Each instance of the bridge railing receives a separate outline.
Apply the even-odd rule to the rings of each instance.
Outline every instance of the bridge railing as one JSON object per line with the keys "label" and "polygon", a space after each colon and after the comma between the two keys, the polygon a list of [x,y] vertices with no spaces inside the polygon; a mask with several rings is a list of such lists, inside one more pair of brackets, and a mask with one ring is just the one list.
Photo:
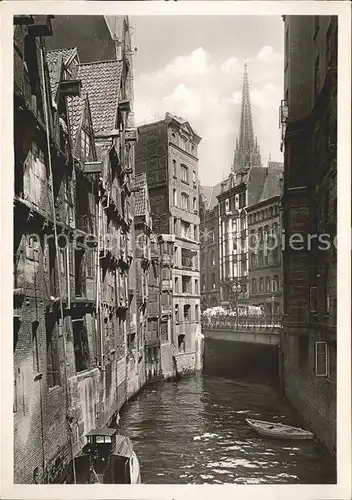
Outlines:
{"label": "bridge railing", "polygon": [[247,330],[260,331],[266,331],[269,333],[279,330],[282,325],[282,315],[264,316],[240,316],[224,315],[208,316],[202,315],[201,322],[203,328],[214,329],[227,329],[235,331]]}

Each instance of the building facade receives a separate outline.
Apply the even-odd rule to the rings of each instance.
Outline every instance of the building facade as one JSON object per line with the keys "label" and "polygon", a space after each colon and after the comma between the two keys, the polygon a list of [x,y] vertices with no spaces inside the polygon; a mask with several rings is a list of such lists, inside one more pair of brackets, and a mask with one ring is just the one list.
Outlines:
{"label": "building facade", "polygon": [[[285,60],[284,99],[281,106],[282,137],[285,157],[284,170],[284,185],[282,201],[286,244],[283,253],[284,309],[283,345],[285,356],[285,390],[288,397],[302,414],[318,438],[334,453],[336,445],[336,310],[337,304],[336,281],[336,249],[334,245],[319,244],[316,237],[312,239],[310,235],[328,234],[331,244],[336,234],[337,214],[337,165],[336,161],[337,125],[337,18],[330,16],[284,16],[285,40]],[[302,235],[303,245],[286,245],[293,233]]]}
{"label": "building facade", "polygon": [[264,187],[259,202],[247,208],[248,220],[249,270],[249,304],[261,306],[266,316],[278,318],[282,312],[282,238],[280,196],[281,184],[283,180],[283,163],[269,162]]}
{"label": "building facade", "polygon": [[[132,76],[128,56],[101,63],[81,64],[76,48],[46,51],[44,37],[56,35],[50,16],[21,16],[14,20],[14,147],[15,159],[14,238],[14,465],[15,483],[58,483],[72,480],[72,458],[80,452],[85,442],[85,434],[94,427],[109,425],[124,402],[143,383],[144,369],[143,363],[144,347],[138,338],[136,316],[133,209],[130,186],[134,170],[134,143],[136,136],[128,118],[132,98],[126,80]],[[129,46],[128,20],[125,16],[120,21],[121,30],[115,41],[127,50]]]}
{"label": "building facade", "polygon": [[216,196],[220,193],[221,183],[213,187],[201,187],[201,191],[199,199],[200,211],[200,273],[201,295],[201,307],[203,311],[209,307],[215,307],[220,305],[220,268],[219,245],[219,216],[218,212],[219,208]]}
{"label": "building facade", "polygon": [[[174,235],[175,239],[173,258],[172,278],[173,314],[172,342],[174,346],[180,371],[194,369],[196,361],[197,337],[200,333],[200,285],[199,262],[199,192],[197,151],[200,138],[193,130],[188,122],[166,112],[165,119],[158,122],[138,127],[139,138],[136,153],[136,172],[146,172],[155,231],[160,234]],[[169,275],[165,272],[165,281],[169,282]]]}

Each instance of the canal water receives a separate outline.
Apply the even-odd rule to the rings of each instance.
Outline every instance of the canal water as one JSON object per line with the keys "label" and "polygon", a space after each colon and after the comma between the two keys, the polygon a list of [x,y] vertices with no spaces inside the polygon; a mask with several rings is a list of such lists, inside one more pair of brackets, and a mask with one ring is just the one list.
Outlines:
{"label": "canal water", "polygon": [[261,437],[248,427],[244,418],[254,418],[280,422],[299,427],[302,423],[289,405],[272,387],[198,374],[184,378],[176,382],[159,382],[146,387],[124,406],[121,411],[120,432],[131,437],[141,465],[142,483],[163,484],[210,484],[223,483],[246,484],[312,484],[336,482],[335,461],[327,456],[313,441],[277,441]]}

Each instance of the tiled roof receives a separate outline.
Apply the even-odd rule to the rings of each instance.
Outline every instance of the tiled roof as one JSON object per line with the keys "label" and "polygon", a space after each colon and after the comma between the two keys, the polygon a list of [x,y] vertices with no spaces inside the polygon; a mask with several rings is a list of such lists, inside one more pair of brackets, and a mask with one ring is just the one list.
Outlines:
{"label": "tiled roof", "polygon": [[81,122],[82,116],[85,106],[86,98],[77,96],[68,96],[67,101],[67,105],[69,121],[69,126],[73,144],[75,143],[77,132]]}
{"label": "tiled roof", "polygon": [[279,195],[280,191],[280,180],[283,175],[283,164],[278,162],[269,162],[267,172],[265,183],[262,191],[261,196],[259,201],[261,202],[269,199]]}
{"label": "tiled roof", "polygon": [[60,51],[51,51],[47,53],[47,61],[49,72],[51,90],[52,94],[52,98],[55,99],[56,92],[57,90],[61,75],[63,57]]}
{"label": "tiled roof", "polygon": [[114,129],[116,125],[116,116],[121,78],[122,68],[122,61],[105,61],[103,62],[80,64],[78,73],[78,77],[82,82],[82,91],[87,94],[88,92],[94,130],[95,132],[102,131],[110,131]]}
{"label": "tiled roof", "polygon": [[58,49],[47,51],[47,56],[49,57],[58,59],[59,55],[61,54],[63,58],[64,63],[67,63],[68,59],[74,54],[78,52],[76,47],[69,47],[71,48],[66,48]]}
{"label": "tiled roof", "polygon": [[208,210],[212,210],[217,204],[218,202],[217,197],[221,192],[221,185],[222,183],[221,182],[211,187],[209,193],[207,197],[208,202],[207,207]]}
{"label": "tiled roof", "polygon": [[135,176],[133,184],[133,188],[141,188],[134,193],[134,216],[145,216],[148,211],[148,198],[147,179],[145,173],[140,173]]}
{"label": "tiled roof", "polygon": [[51,90],[52,92],[52,97],[55,98],[56,93],[59,81],[60,81],[62,66],[62,62],[66,63],[69,58],[75,53],[77,53],[77,48],[71,46],[71,48],[51,50],[47,52],[46,56],[49,70]]}

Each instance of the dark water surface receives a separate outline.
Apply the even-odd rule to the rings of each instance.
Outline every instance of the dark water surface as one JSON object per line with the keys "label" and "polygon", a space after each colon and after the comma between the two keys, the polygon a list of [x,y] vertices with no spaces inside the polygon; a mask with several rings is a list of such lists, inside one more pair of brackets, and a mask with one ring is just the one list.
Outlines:
{"label": "dark water surface", "polygon": [[141,465],[142,483],[164,484],[215,483],[260,484],[318,484],[335,482],[335,461],[327,456],[313,441],[289,441],[266,439],[256,434],[245,422],[245,418],[255,418],[285,423],[298,426],[303,425],[285,399],[281,398],[274,388],[210,376],[194,375],[175,382],[161,382],[146,387],[121,410],[121,433],[128,435],[132,440]]}

